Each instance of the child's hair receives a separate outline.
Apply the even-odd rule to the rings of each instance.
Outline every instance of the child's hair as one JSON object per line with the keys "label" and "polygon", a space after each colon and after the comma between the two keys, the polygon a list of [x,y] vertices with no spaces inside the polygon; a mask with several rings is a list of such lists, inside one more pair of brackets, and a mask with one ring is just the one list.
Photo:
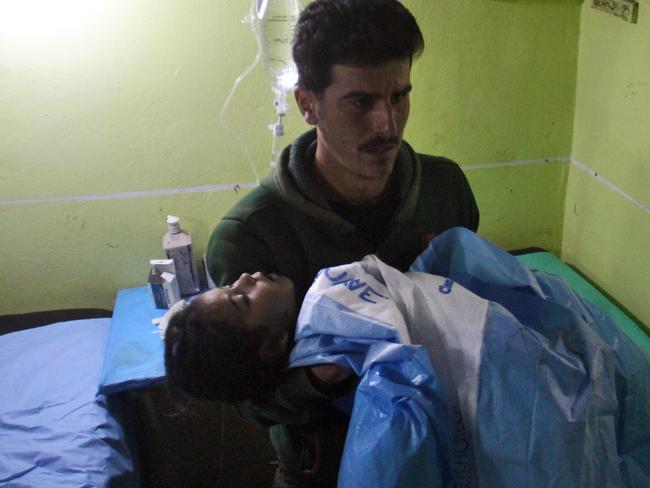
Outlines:
{"label": "child's hair", "polygon": [[287,365],[290,348],[287,331],[292,328],[275,325],[246,326],[216,320],[213,312],[216,305],[195,300],[171,316],[165,334],[165,365],[168,382],[191,397],[232,402],[254,398],[268,392],[275,386],[278,376]]}

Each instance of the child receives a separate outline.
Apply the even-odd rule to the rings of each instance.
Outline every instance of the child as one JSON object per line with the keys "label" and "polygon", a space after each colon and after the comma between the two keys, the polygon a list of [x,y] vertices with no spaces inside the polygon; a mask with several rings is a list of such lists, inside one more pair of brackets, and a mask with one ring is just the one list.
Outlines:
{"label": "child", "polygon": [[[286,368],[293,341],[297,312],[294,285],[290,279],[273,273],[257,273],[251,274],[245,273],[232,285],[207,291],[189,303],[181,302],[169,311],[165,337],[165,363],[168,381],[182,390],[191,397],[232,402],[255,398],[273,389],[281,372]],[[324,364],[309,368],[309,378],[326,390],[328,385],[337,384],[350,376],[351,372],[345,368]]]}
{"label": "child", "polygon": [[287,365],[297,314],[293,283],[286,277],[258,272],[252,275],[245,273],[234,283],[227,287],[210,290],[172,311],[165,333],[165,364],[169,381],[192,397],[232,402],[253,397],[272,389],[277,376]]}

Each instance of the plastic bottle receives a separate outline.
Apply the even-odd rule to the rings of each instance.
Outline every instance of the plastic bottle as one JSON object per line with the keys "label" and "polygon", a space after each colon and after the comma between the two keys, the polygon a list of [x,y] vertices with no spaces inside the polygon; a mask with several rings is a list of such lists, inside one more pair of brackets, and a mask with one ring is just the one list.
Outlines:
{"label": "plastic bottle", "polygon": [[167,219],[168,231],[163,237],[162,241],[164,253],[168,259],[173,259],[176,273],[176,277],[179,287],[181,295],[190,295],[198,292],[200,288],[196,264],[193,255],[191,235],[180,228],[180,218],[168,214]]}

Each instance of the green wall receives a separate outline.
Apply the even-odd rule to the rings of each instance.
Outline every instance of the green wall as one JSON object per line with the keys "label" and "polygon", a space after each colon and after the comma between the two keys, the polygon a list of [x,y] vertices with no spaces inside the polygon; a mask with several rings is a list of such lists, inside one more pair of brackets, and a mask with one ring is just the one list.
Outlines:
{"label": "green wall", "polygon": [[477,197],[481,211],[480,233],[509,249],[537,246],[556,252],[560,250],[566,166],[555,161],[570,156],[580,7],[580,1],[531,0],[507,1],[460,0],[430,1],[405,2],[421,23],[427,44],[423,57],[413,67],[414,98],[407,137],[419,151],[448,156],[463,165]]}
{"label": "green wall", "polygon": [[584,5],[582,11],[572,156],[574,160],[568,175],[562,247],[562,257],[582,270],[598,285],[605,289],[644,324],[650,325],[650,140],[650,0],[641,0],[637,24],[630,24]]}
{"label": "green wall", "polygon": [[[38,34],[21,35],[19,21],[0,11],[0,193],[1,234],[0,314],[69,307],[111,307],[117,289],[144,284],[150,258],[160,257],[165,215],[178,214],[194,238],[198,255],[204,251],[211,228],[255,179],[241,146],[219,122],[219,113],[236,77],[250,65],[257,49],[253,34],[241,20],[248,12],[248,0],[210,2],[161,0],[104,2],[90,1],[77,3],[83,19],[71,15],[37,19],[38,11],[27,16],[48,28]],[[410,0],[404,2],[419,19],[428,47],[413,68],[414,93],[407,139],[420,151],[449,156],[463,165],[474,188],[482,213],[481,233],[508,248],[540,246],[560,253],[563,232],[566,184],[574,185],[567,161],[571,155],[580,18],[580,0]],[[245,143],[258,173],[263,174],[269,169],[271,137],[266,125],[274,121],[271,93],[260,65],[241,83],[225,115],[228,123]],[[288,140],[307,128],[292,108],[287,121]],[[582,250],[569,243],[575,225],[566,226],[568,254]],[[599,155],[592,163],[608,163]],[[629,249],[640,249],[640,239]],[[70,2],[58,3],[63,10]]]}

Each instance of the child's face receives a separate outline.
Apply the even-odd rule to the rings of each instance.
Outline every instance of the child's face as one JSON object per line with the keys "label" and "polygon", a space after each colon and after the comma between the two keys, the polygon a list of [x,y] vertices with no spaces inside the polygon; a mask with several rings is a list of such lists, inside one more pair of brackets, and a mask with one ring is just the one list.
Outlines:
{"label": "child's face", "polygon": [[297,307],[293,282],[289,278],[273,274],[265,274],[257,272],[252,275],[245,273],[241,275],[239,279],[229,286],[214,289],[204,293],[198,299],[210,304],[218,317],[214,317],[221,321],[232,322],[236,321],[244,325],[253,326],[258,325],[293,324],[297,316]]}

